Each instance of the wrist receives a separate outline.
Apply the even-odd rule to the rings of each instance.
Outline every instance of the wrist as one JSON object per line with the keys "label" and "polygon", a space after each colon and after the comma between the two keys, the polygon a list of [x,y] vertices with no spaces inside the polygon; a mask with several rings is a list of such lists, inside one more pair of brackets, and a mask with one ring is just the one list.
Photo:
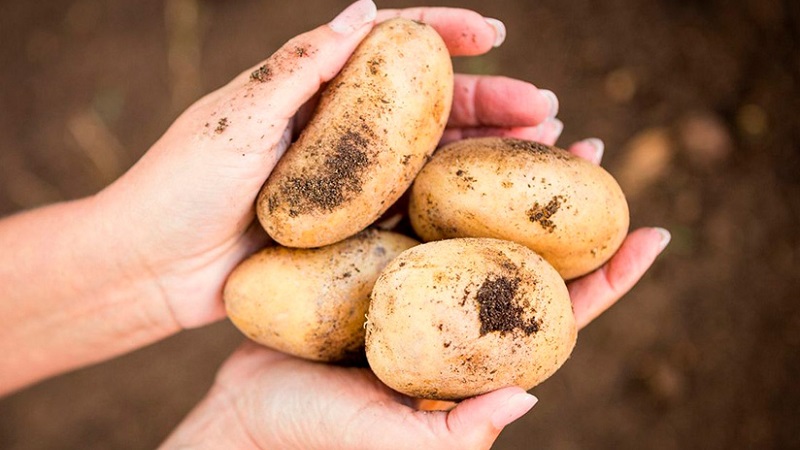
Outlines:
{"label": "wrist", "polygon": [[180,327],[175,321],[167,299],[167,295],[157,275],[147,261],[136,236],[136,221],[126,215],[124,210],[112,199],[105,199],[104,192],[78,201],[76,213],[85,216],[87,230],[81,229],[75,231],[76,239],[84,239],[78,247],[84,253],[75,255],[75,263],[80,264],[82,258],[95,265],[98,273],[88,275],[83,284],[90,290],[96,288],[97,298],[105,298],[108,305],[115,304],[137,314],[130,317],[129,326],[140,334],[162,337],[179,331]]}
{"label": "wrist", "polygon": [[99,211],[96,198],[89,198],[52,205],[7,218],[0,222],[0,247],[4,248],[6,264],[0,270],[0,283],[14,288],[0,294],[0,351],[4,356],[0,362],[0,393],[10,391],[59,373],[113,357],[165,337],[178,329],[153,284],[133,269],[134,265],[126,261],[124,237],[114,235],[113,221]]}

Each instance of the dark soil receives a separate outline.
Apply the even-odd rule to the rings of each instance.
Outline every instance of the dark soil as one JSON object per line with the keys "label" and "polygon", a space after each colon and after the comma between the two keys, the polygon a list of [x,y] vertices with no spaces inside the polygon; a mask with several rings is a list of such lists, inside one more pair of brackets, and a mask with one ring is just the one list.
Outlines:
{"label": "dark soil", "polygon": [[[672,230],[673,242],[642,282],[619,304],[579,334],[576,350],[561,371],[533,391],[541,400],[534,410],[501,434],[497,449],[584,449],[800,448],[800,355],[800,47],[800,3],[795,0],[539,0],[441,1],[474,9],[505,21],[509,37],[503,46],[482,57],[457,59],[458,70],[523,78],[557,93],[561,101],[560,117],[566,126],[560,145],[594,135],[606,141],[605,167],[619,180],[630,201],[633,226],[660,225]],[[32,2],[0,0],[0,214],[94,193],[130,167],[190,103],[266,57],[291,37],[333,17],[346,1],[279,2],[199,0],[159,2],[88,0]],[[182,334],[132,354],[50,380],[0,400],[0,448],[16,450],[39,448],[154,448],[205,393],[219,364],[241,340],[240,334],[226,323]],[[409,6],[411,1],[380,2],[380,6]],[[268,70],[255,76],[255,81],[267,81]]]}
{"label": "dark soil", "polygon": [[493,332],[498,332],[502,335],[518,329],[527,335],[537,332],[539,328],[536,319],[526,321],[524,308],[515,301],[520,279],[503,276],[490,276],[481,284],[475,296],[479,307],[479,318],[481,323],[480,336]]}
{"label": "dark soil", "polygon": [[[370,141],[357,132],[347,131],[338,139],[331,155],[327,157],[317,173],[303,177],[290,177],[280,187],[281,198],[290,205],[289,215],[293,217],[302,214],[317,212],[321,210],[330,212],[362,191],[364,169],[369,166],[370,162],[367,151],[370,145]],[[309,150],[314,151],[314,143]]]}

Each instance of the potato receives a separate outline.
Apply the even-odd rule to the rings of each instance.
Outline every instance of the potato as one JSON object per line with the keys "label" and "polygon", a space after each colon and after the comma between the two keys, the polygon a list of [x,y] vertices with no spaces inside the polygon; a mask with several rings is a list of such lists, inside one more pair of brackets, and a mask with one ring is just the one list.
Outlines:
{"label": "potato", "polygon": [[257,200],[257,211],[260,222],[274,240],[285,246],[309,248],[332,244],[355,234],[374,222],[409,186],[441,138],[451,107],[453,91],[453,71],[448,51],[440,36],[428,25],[404,19],[392,19],[376,26],[356,50],[340,73],[323,92],[316,111],[296,142],[286,152],[265,184]]}
{"label": "potato", "polygon": [[457,237],[491,237],[510,240],[525,245],[538,253],[554,266],[565,280],[589,273],[607,261],[617,250],[626,236],[629,224],[628,204],[618,184],[605,170],[563,150],[528,141],[504,138],[480,138],[459,141],[440,149],[418,175],[412,188],[409,210],[411,224],[423,241]]}
{"label": "potato", "polygon": [[568,359],[576,340],[576,325],[566,284],[546,261],[530,249],[512,242],[487,238],[461,238],[426,243],[403,252],[384,269],[373,288],[366,327],[366,353],[371,370],[389,387],[413,397],[443,400],[458,400],[514,385],[528,390],[554,373]]}
{"label": "potato", "polygon": [[363,360],[364,324],[370,292],[381,269],[401,252],[417,244],[413,239],[387,231],[367,230],[340,243],[316,249],[296,249],[277,246],[266,248],[242,262],[232,273],[226,283],[223,296],[228,316],[235,326],[251,339],[264,345],[297,356],[313,360],[333,362]]}

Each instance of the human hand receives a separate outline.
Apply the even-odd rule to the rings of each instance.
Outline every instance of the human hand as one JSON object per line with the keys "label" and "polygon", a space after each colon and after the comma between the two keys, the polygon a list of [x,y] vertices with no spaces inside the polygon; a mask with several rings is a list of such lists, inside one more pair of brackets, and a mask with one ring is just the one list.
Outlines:
{"label": "human hand", "polygon": [[[166,448],[194,444],[217,445],[225,443],[239,447],[322,448],[489,448],[505,426],[526,413],[537,400],[519,388],[509,387],[464,401],[448,411],[420,411],[421,402],[396,393],[385,386],[367,369],[338,367],[305,361],[248,343],[228,360],[220,371],[213,389],[204,401],[164,444]],[[504,78],[457,76],[456,96],[449,126],[442,141],[482,135],[511,136],[554,144],[561,132],[562,124],[554,118],[557,105],[550,93],[542,95],[528,84]],[[633,286],[668,242],[670,236],[663,229],[651,228],[634,231],[611,260],[595,272],[568,283],[578,326],[583,327],[613,304]],[[602,143],[594,138],[571,145],[570,151],[599,165],[602,154]],[[409,15],[418,18],[432,9],[381,12],[378,16]],[[538,102],[521,103],[519,92],[527,93],[527,99],[538,96]],[[518,95],[507,95],[511,90]]]}
{"label": "human hand", "polygon": [[[175,327],[186,328],[207,324],[224,316],[221,293],[225,279],[239,261],[267,242],[267,237],[254,220],[253,205],[259,189],[289,144],[295,128],[322,84],[334,77],[375,21],[398,15],[426,21],[442,35],[452,55],[475,55],[488,51],[505,36],[502,24],[466,10],[446,8],[421,8],[375,12],[372,2],[361,0],[332,22],[292,39],[267,60],[246,71],[225,86],[202,99],[186,111],[131,170],[95,198],[95,202],[121,236],[125,236],[124,262],[153,283],[174,317]],[[474,135],[505,133],[525,137],[544,137],[560,124],[547,118],[555,117],[558,102],[550,91],[540,91],[531,84],[509,78],[456,75],[454,103],[445,140]]]}
{"label": "human hand", "polygon": [[[530,410],[538,400],[518,387],[508,387],[454,404],[413,399],[393,391],[378,380],[369,369],[333,366],[300,359],[248,342],[229,358],[218,373],[214,386],[206,398],[165,442],[163,448],[206,446],[210,448],[229,447],[244,448],[353,449],[473,449],[490,448],[504,427]],[[626,292],[661,249],[661,232],[644,229],[631,235],[619,253],[603,268],[570,284],[576,319],[581,328]],[[584,141],[570,148],[577,153],[592,152],[592,141]]]}
{"label": "human hand", "polygon": [[[405,448],[452,449],[489,449],[503,428],[529,411],[538,400],[518,387],[508,387],[466,400],[458,404],[409,398],[390,389],[378,380],[369,369],[332,366],[295,358],[248,342],[223,365],[209,394],[164,444],[164,448],[201,446],[246,448],[359,449]],[[568,284],[577,324],[582,328],[622,297],[644,273],[669,240],[669,233],[657,228],[644,228],[631,233],[613,258],[599,269]],[[603,150],[602,141],[588,138],[569,147],[572,153],[599,165]],[[552,145],[558,136],[550,134],[541,140]]]}

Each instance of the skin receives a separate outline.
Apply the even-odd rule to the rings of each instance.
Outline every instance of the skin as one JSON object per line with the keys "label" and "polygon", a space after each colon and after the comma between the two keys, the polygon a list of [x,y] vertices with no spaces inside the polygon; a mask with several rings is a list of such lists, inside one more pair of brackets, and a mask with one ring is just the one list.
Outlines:
{"label": "skin", "polygon": [[[263,61],[190,107],[125,175],[95,196],[28,211],[0,220],[0,287],[0,393],[8,393],[51,376],[122,354],[188,329],[219,321],[224,315],[221,294],[225,279],[236,264],[267,242],[265,234],[254,223],[253,205],[258,190],[286,148],[304,107],[324,83],[333,77],[375,22],[370,20],[342,34],[325,25],[294,38],[277,52],[278,58],[302,44],[318,50],[274,72],[271,83],[250,84],[250,75]],[[165,443],[163,447],[258,448],[378,448],[399,443],[410,448],[488,448],[504,426],[528,411],[535,400],[517,388],[506,388],[462,402],[449,412],[420,413],[413,401],[394,394],[363,369],[347,369],[307,362],[247,344],[224,364],[210,393]],[[461,77],[456,78],[455,100],[445,140],[467,135],[517,135],[553,143],[559,135],[550,102],[531,84],[499,77]],[[665,235],[656,228],[634,230],[615,257],[601,269],[569,285],[578,322],[584,325],[618,300],[642,276],[665,244]],[[496,29],[475,12],[440,7],[380,12],[378,20],[398,14],[427,21],[444,36],[452,56],[487,53],[495,41]],[[222,133],[215,132],[221,116],[228,120]],[[580,144],[571,148],[578,153],[595,152]],[[513,90],[513,97],[498,94]]]}

